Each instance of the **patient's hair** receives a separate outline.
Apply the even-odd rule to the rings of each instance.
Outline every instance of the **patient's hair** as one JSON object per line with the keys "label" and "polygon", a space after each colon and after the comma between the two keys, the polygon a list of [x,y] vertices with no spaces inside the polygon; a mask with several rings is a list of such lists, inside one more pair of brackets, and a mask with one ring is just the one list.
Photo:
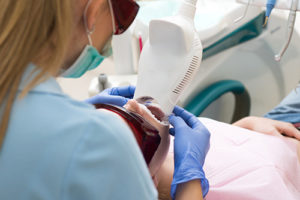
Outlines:
{"label": "patient's hair", "polygon": [[20,96],[24,96],[33,87],[44,80],[47,76],[57,74],[60,67],[63,61],[69,41],[70,32],[73,18],[72,3],[78,0],[0,0],[0,58],[1,62],[0,67],[0,120],[0,146],[2,145],[9,120],[11,108],[16,97],[18,88],[24,72],[29,63],[38,61],[39,69],[38,74],[26,87]]}

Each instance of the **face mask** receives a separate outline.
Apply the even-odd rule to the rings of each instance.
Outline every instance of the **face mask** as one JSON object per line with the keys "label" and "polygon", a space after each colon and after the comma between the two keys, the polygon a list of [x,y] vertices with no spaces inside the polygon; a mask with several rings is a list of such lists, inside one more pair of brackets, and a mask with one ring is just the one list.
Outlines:
{"label": "face mask", "polygon": [[86,46],[79,57],[77,59],[73,65],[61,74],[62,77],[69,78],[78,78],[80,77],[88,71],[96,68],[105,58],[105,56],[101,55],[94,47],[90,45],[86,45]]}
{"label": "face mask", "polygon": [[[105,56],[100,54],[97,49],[93,46],[91,36],[92,32],[93,34],[94,28],[90,31],[88,28],[87,24],[86,15],[87,8],[88,8],[91,2],[91,0],[90,0],[87,5],[84,12],[84,21],[88,39],[89,40],[89,44],[85,46],[84,50],[82,51],[80,55],[77,59],[74,64],[61,74],[62,77],[69,78],[78,78],[80,77],[88,71],[94,69],[101,64],[101,62],[107,57]],[[104,50],[106,53],[107,49],[106,51],[104,47]],[[105,47],[108,49],[110,48]],[[107,46],[107,45],[108,44],[104,45]]]}
{"label": "face mask", "polygon": [[105,57],[109,57],[111,56],[113,52],[112,51],[112,35],[111,37],[105,45],[101,52],[101,54]]}
{"label": "face mask", "polygon": [[[86,46],[79,57],[77,59],[74,64],[61,74],[62,77],[71,78],[77,78],[81,77],[84,73],[88,71],[96,68],[104,59],[112,54],[111,39],[107,42],[102,51],[102,55],[98,52],[96,48],[92,46],[92,41],[90,35],[94,32],[88,29],[86,17],[87,8],[88,8],[92,0],[89,0],[85,9],[84,17],[84,21],[89,41],[89,45]],[[136,16],[136,15],[140,7],[132,0],[127,0],[122,3],[119,1],[113,0],[109,0],[110,9],[112,14],[113,26],[114,30],[114,34],[120,34],[126,30],[130,25]],[[114,21],[119,22],[118,24]]]}

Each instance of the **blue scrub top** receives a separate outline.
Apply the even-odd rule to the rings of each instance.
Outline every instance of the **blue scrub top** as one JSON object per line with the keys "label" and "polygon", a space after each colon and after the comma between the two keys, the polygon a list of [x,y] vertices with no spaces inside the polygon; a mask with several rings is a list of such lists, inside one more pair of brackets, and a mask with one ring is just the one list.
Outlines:
{"label": "blue scrub top", "polygon": [[265,117],[276,120],[283,121],[291,123],[299,123],[300,121],[300,85],[299,85],[294,89],[293,89],[289,95],[283,99],[283,101],[276,107],[271,111],[265,115]]}
{"label": "blue scrub top", "polygon": [[[113,115],[95,110],[93,106],[72,99],[64,94],[54,78],[51,78],[32,89],[26,97],[14,103],[4,143],[0,152],[0,200],[35,199],[52,200],[64,199],[77,200],[124,199],[136,200],[157,199],[157,193],[139,148],[133,135],[127,125]],[[20,93],[27,83],[26,78],[34,67],[30,65],[19,88]]]}

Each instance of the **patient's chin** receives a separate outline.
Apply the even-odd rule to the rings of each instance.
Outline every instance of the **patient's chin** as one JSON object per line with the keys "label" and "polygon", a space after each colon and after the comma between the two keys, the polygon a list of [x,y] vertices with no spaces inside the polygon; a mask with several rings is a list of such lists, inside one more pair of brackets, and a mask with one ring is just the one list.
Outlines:
{"label": "patient's chin", "polygon": [[167,116],[163,113],[158,104],[155,103],[152,98],[148,97],[143,97],[136,100],[129,100],[128,103],[123,107],[125,108],[129,111],[136,113],[140,115],[158,130],[161,138],[161,141],[154,155],[149,164],[149,170],[152,177],[156,175],[164,161],[168,153],[170,143],[169,128],[169,124],[167,118]]}

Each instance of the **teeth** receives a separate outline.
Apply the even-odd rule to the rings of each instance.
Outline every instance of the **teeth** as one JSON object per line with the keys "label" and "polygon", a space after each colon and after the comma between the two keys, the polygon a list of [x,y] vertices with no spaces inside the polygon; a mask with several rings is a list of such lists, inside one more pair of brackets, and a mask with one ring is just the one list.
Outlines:
{"label": "teeth", "polygon": [[[152,116],[155,121],[164,126],[169,124],[166,123],[166,122],[159,119],[152,113],[150,109],[147,108],[147,106],[142,104],[142,108],[148,113]],[[159,104],[151,104],[152,107],[154,107],[161,108],[157,105]],[[150,105],[150,104],[146,104],[149,105]]]}
{"label": "teeth", "polygon": [[152,118],[153,122],[154,122],[162,126],[169,126],[168,120],[166,118],[158,103],[156,103],[154,99],[150,97],[140,97],[140,98],[133,100],[128,101],[128,103],[124,106],[125,108],[134,112],[141,113],[146,112],[149,117]]}
{"label": "teeth", "polygon": [[163,123],[150,111],[152,110],[150,110],[144,105],[142,105],[142,107],[145,111],[146,109],[146,113],[147,112],[159,123]]}

